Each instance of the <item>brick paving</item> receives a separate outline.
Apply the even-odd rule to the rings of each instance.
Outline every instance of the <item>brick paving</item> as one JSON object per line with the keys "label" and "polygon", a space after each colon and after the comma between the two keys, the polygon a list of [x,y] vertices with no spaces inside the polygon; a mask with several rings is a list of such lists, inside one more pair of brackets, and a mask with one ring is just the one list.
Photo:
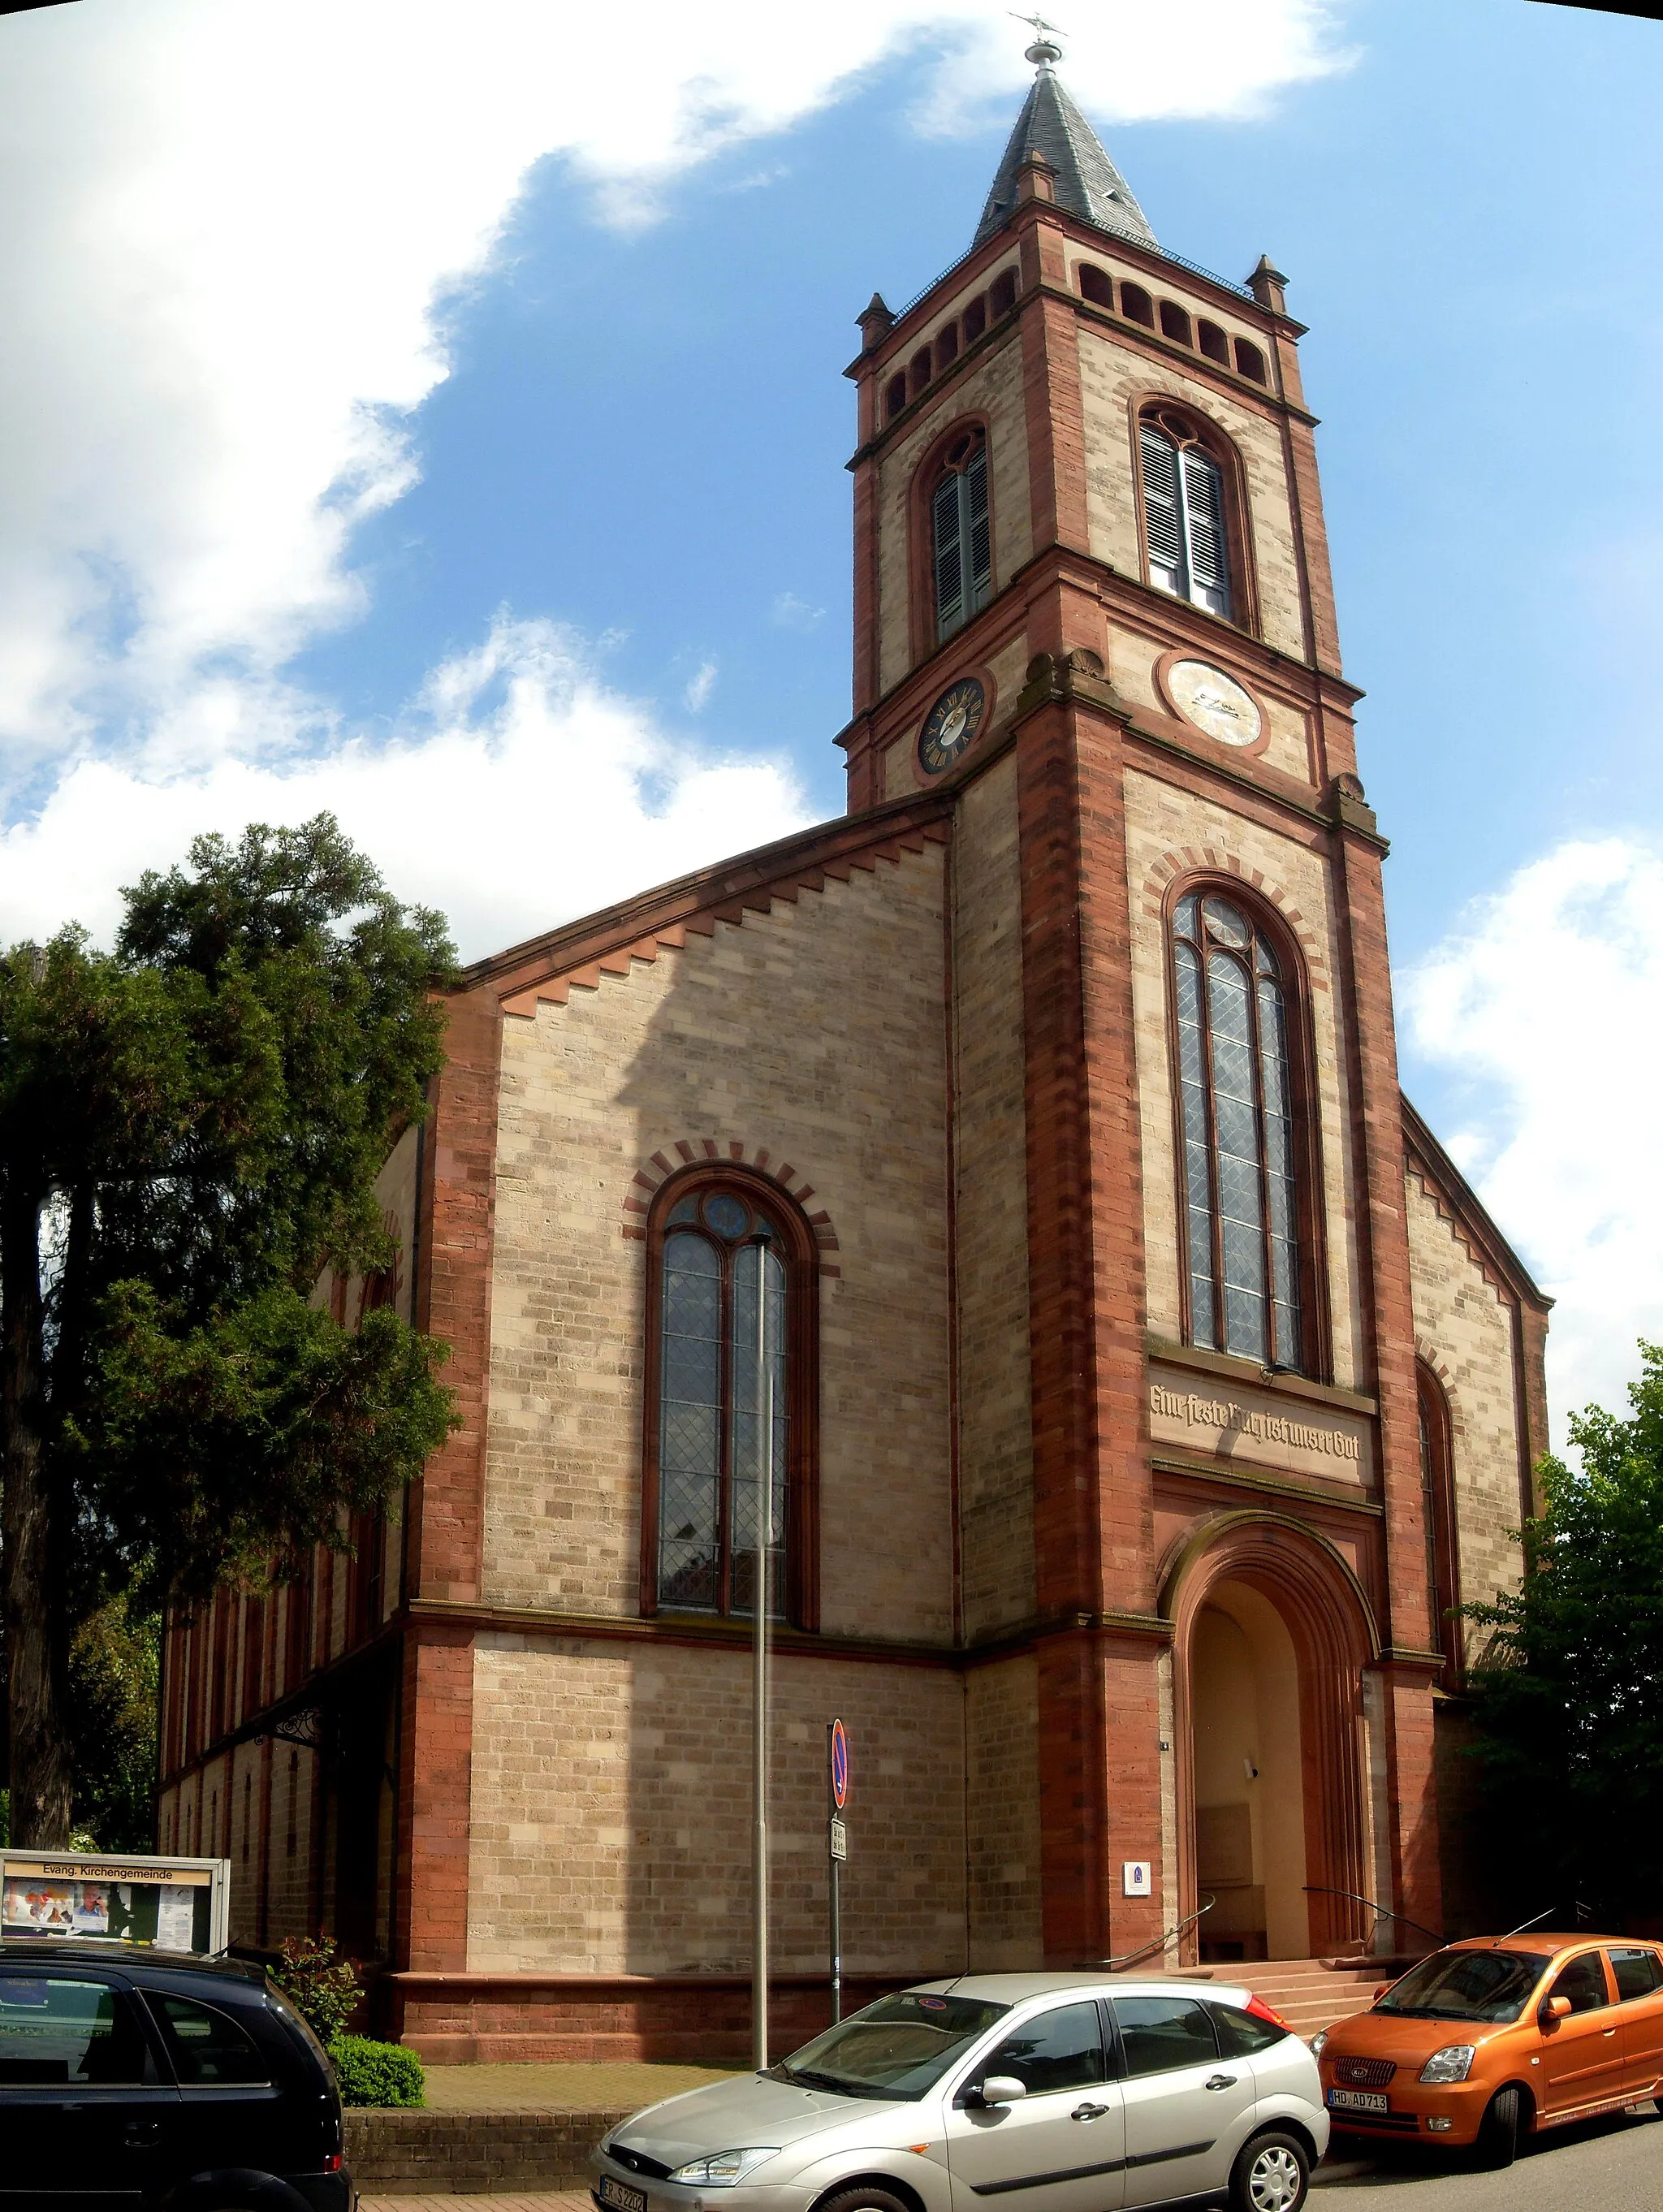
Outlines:
{"label": "brick paving", "polygon": [[361,2195],[359,2201],[361,2212],[594,2212],[587,2193],[539,2191],[490,2196],[455,2194]]}
{"label": "brick paving", "polygon": [[[634,2109],[727,2077],[739,2069],[657,2062],[574,2063],[459,2063],[429,2066],[426,2075],[428,2110],[457,2113],[495,2113],[561,2111],[613,2111]],[[423,2198],[430,2212],[440,2200]]]}

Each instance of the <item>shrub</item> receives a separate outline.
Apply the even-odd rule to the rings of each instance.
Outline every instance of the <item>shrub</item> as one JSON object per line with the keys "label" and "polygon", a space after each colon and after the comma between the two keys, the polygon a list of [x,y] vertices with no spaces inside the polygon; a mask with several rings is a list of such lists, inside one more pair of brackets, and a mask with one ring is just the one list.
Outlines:
{"label": "shrub", "polygon": [[322,2043],[330,2046],[340,2037],[360,2000],[362,1986],[353,1962],[339,1954],[334,1938],[325,1934],[317,1937],[288,1938],[282,1942],[281,1963],[268,1969],[270,1980],[293,2002]]}
{"label": "shrub", "polygon": [[353,2036],[337,2038],[328,2045],[343,2106],[362,2107],[414,2107],[425,2103],[425,2073],[417,2055],[397,2045]]}

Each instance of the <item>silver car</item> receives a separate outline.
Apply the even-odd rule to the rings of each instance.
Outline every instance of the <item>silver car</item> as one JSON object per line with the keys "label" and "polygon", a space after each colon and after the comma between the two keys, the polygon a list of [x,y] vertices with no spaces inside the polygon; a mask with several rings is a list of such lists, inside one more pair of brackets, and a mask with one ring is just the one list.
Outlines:
{"label": "silver car", "polygon": [[1012,2198],[1011,2212],[1108,2212],[1226,2193],[1234,2212],[1297,2212],[1330,2133],[1315,2062],[1306,2045],[1242,1988],[1169,1978],[1134,1978],[1060,1973],[977,1975],[920,1985],[870,2005],[761,2075],[743,2075],[668,2100],[633,2116],[604,2140],[591,2159],[592,2195],[600,2212],[998,2212],[992,2200]]}

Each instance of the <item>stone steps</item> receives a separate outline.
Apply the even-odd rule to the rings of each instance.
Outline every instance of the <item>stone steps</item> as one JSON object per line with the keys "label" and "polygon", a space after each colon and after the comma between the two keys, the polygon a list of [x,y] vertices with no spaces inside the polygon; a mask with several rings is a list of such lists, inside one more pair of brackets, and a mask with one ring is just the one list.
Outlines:
{"label": "stone steps", "polygon": [[1369,2008],[1376,1990],[1402,1970],[1397,1961],[1369,1961],[1358,1966],[1328,1966],[1319,1959],[1216,1964],[1205,1970],[1212,1980],[1247,1987],[1302,2036],[1308,2038],[1338,2020]]}

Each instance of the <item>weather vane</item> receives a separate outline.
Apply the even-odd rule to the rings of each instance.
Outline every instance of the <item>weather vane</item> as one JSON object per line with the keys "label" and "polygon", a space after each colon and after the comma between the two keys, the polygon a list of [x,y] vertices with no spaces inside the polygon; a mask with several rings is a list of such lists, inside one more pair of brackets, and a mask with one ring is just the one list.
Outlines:
{"label": "weather vane", "polygon": [[1054,41],[1062,34],[1060,27],[1037,15],[1026,15],[1010,10],[1013,20],[1020,21],[1031,27],[1035,34],[1035,42],[1026,51],[1023,58],[1038,67],[1047,68],[1061,58],[1061,49]]}

